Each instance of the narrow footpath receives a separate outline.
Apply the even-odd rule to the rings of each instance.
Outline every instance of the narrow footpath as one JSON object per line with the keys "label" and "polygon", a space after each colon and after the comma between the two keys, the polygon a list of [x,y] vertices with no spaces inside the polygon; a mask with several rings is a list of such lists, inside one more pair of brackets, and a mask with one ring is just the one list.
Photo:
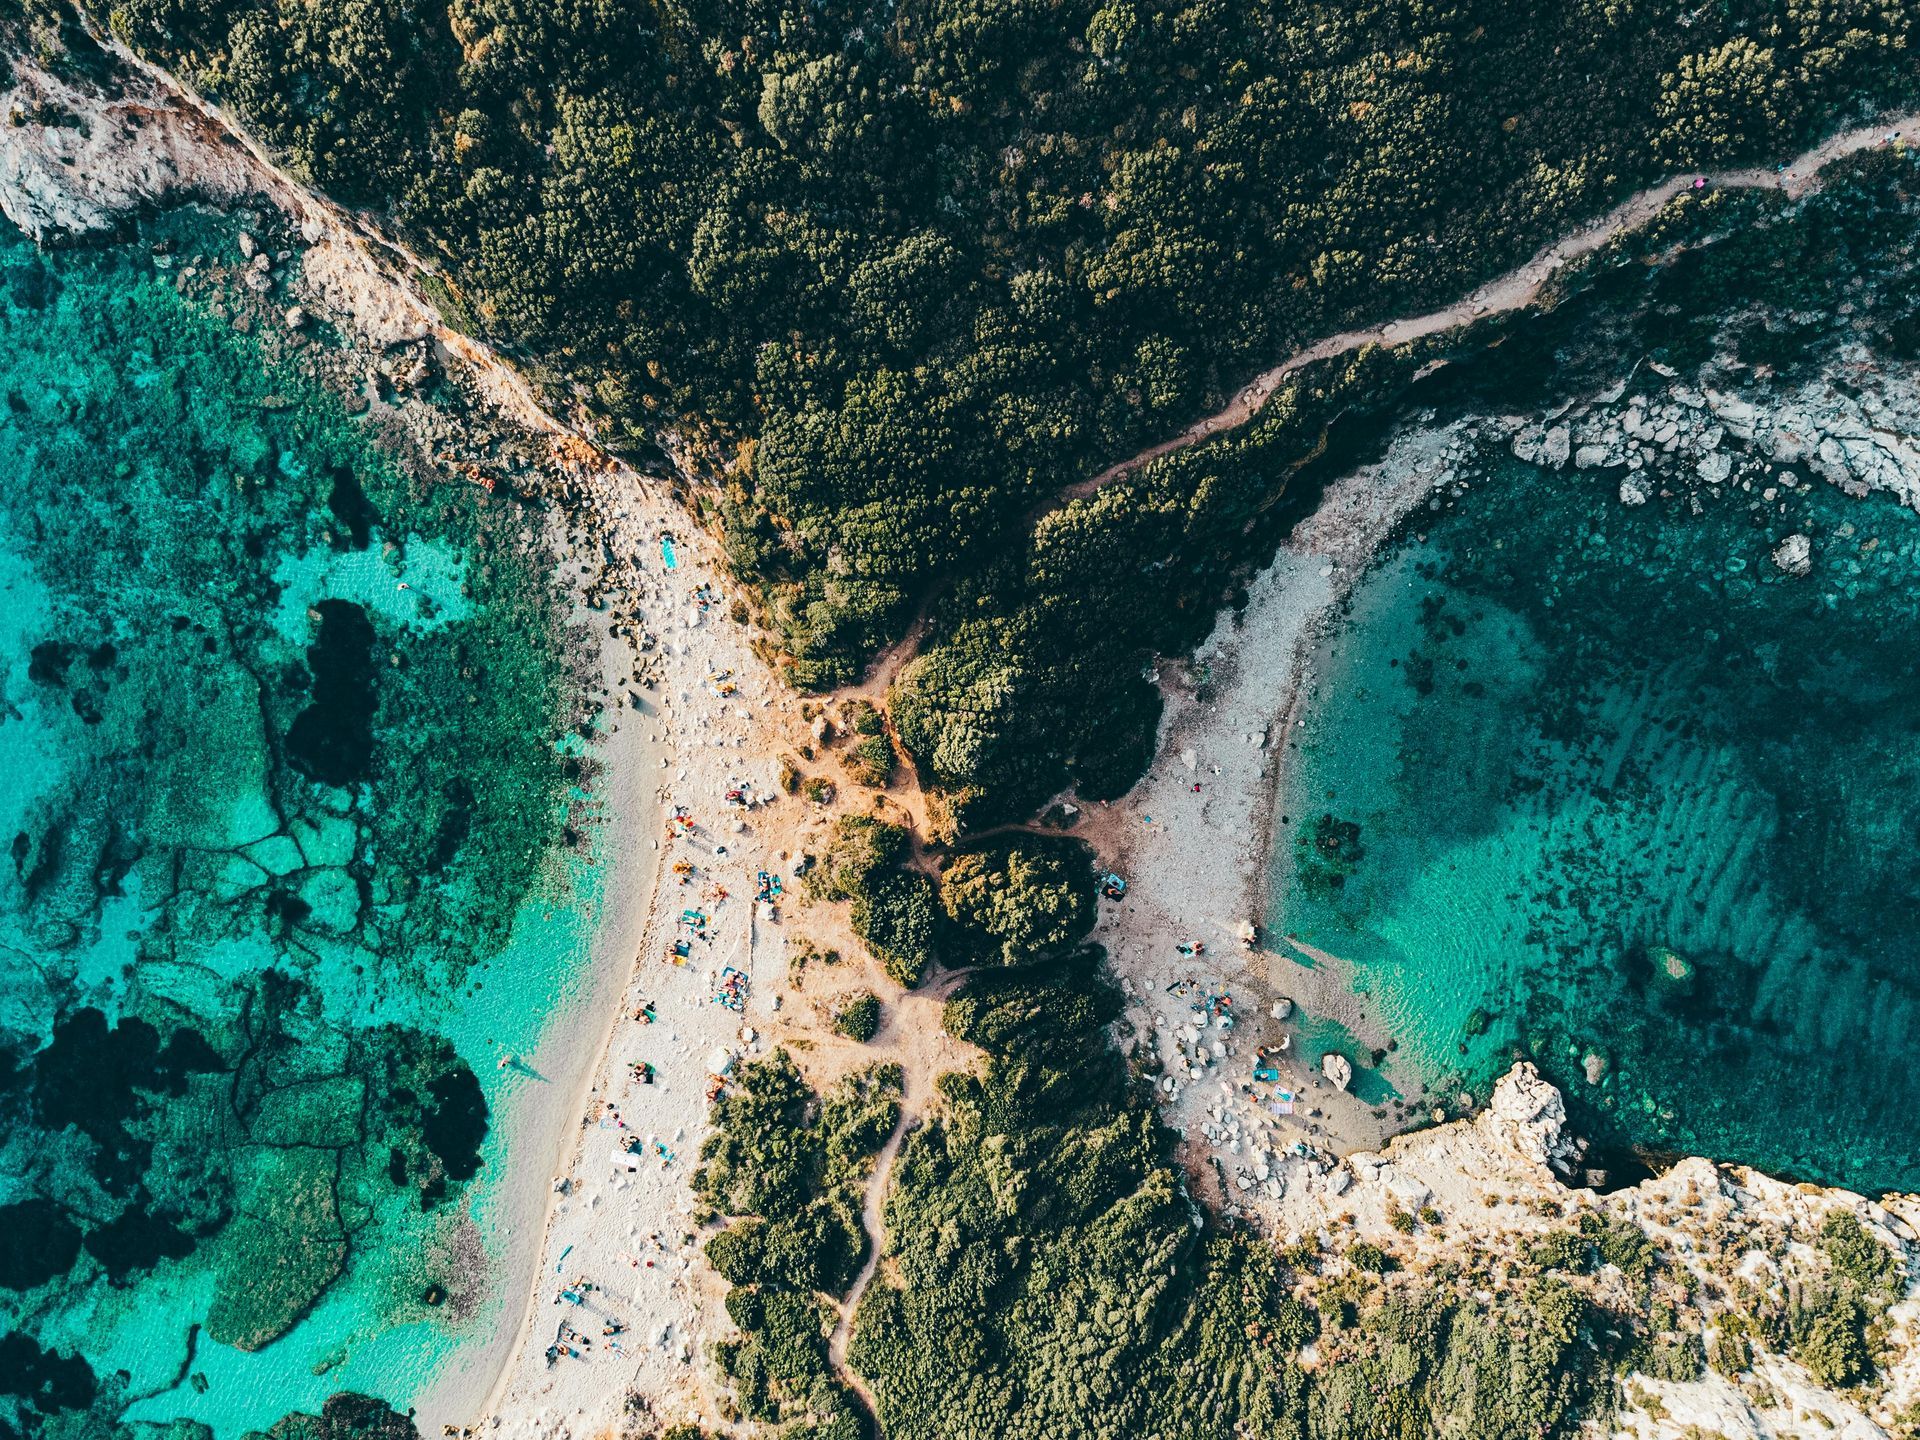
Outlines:
{"label": "narrow footpath", "polygon": [[893,1166],[903,1141],[917,1119],[903,1104],[896,1126],[878,1155],[866,1187],[863,1203],[863,1226],[869,1241],[867,1258],[841,1305],[839,1317],[828,1343],[829,1362],[836,1375],[857,1394],[873,1420],[876,1440],[885,1440],[877,1402],[863,1378],[846,1363],[854,1319],[861,1298],[878,1269],[884,1243],[884,1205]]}
{"label": "narrow footpath", "polygon": [[1920,121],[1920,112],[1907,112],[1835,134],[1778,169],[1755,167],[1673,176],[1632,196],[1576,232],[1546,245],[1524,264],[1449,305],[1428,313],[1328,336],[1254,377],[1219,411],[1200,420],[1183,431],[1060,491],[1050,508],[1087,495],[1159,458],[1242,426],[1257,415],[1284,377],[1308,365],[1349,353],[1371,344],[1396,345],[1460,326],[1487,315],[1522,309],[1534,302],[1548,279],[1561,267],[1648,223],[1672,200],[1701,181],[1712,188],[1775,189],[1795,200],[1817,188],[1822,171],[1835,161],[1910,133]]}

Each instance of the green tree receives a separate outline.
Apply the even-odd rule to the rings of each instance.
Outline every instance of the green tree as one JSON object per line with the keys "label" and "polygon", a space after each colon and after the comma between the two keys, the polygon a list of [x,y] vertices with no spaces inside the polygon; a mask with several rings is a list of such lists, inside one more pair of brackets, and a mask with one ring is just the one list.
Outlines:
{"label": "green tree", "polygon": [[1090,862],[1082,848],[1014,841],[963,854],[948,867],[940,882],[941,905],[958,930],[961,945],[985,962],[1016,966],[1064,951],[1080,941],[1092,927],[1095,917],[1094,879]]}

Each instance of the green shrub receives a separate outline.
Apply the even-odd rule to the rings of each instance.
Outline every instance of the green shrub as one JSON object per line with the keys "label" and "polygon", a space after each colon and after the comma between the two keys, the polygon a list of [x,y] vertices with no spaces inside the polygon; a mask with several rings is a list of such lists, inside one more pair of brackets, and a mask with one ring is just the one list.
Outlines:
{"label": "green shrub", "polygon": [[806,877],[805,884],[811,898],[832,901],[851,900],[864,889],[870,876],[900,860],[907,852],[908,836],[905,829],[866,815],[843,815],[836,820],[828,849]]}
{"label": "green shrub", "polygon": [[1728,1378],[1735,1378],[1752,1367],[1752,1346],[1746,1335],[1729,1323],[1730,1317],[1723,1317],[1707,1351],[1708,1362],[1716,1372]]}
{"label": "green shrub", "polygon": [[1788,1321],[1792,1354],[1823,1387],[1842,1388],[1862,1382],[1874,1373],[1874,1364],[1865,1335],[1867,1311],[1850,1288],[1810,1292],[1791,1310]]}
{"label": "green shrub", "polygon": [[1617,1267],[1631,1280],[1644,1281],[1653,1269],[1656,1257],[1654,1244],[1639,1227],[1626,1220],[1612,1216],[1602,1218],[1589,1213],[1581,1218],[1581,1228],[1592,1240],[1600,1263]]}
{"label": "green shrub", "polygon": [[956,942],[973,960],[1008,965],[1024,964],[1065,950],[1082,940],[1095,921],[1095,879],[1084,846],[1053,844],[1034,839],[1000,843],[961,855],[948,867],[939,884],[942,906],[955,927]]}
{"label": "green shrub", "polygon": [[1356,1270],[1373,1274],[1383,1274],[1396,1267],[1393,1259],[1378,1246],[1366,1241],[1356,1241],[1347,1248],[1345,1258]]}
{"label": "green shrub", "polygon": [[833,1019],[835,1031],[860,1043],[870,1041],[878,1031],[881,1017],[881,1006],[877,996],[868,991],[844,998],[836,1009]]}
{"label": "green shrub", "polygon": [[1818,1246],[1836,1275],[1856,1286],[1863,1296],[1878,1297],[1890,1301],[1897,1296],[1904,1282],[1904,1264],[1867,1231],[1854,1213],[1836,1209],[1823,1220]]}
{"label": "green shrub", "polygon": [[1636,1367],[1651,1378],[1676,1382],[1691,1382],[1699,1379],[1706,1358],[1699,1336],[1692,1334],[1658,1336],[1645,1346],[1636,1358]]}
{"label": "green shrub", "polygon": [[1584,1237],[1574,1231],[1552,1231],[1534,1240],[1527,1246],[1526,1257],[1529,1263],[1545,1270],[1559,1270],[1580,1273],[1588,1269],[1593,1249]]}
{"label": "green shrub", "polygon": [[892,743],[883,733],[863,737],[851,747],[844,758],[847,768],[857,783],[876,789],[884,789],[890,784],[896,767],[897,759]]}
{"label": "green shrub", "polygon": [[892,870],[870,875],[852,901],[850,920],[854,932],[882,963],[889,977],[909,989],[917,985],[936,961],[936,892],[932,881],[915,871]]}

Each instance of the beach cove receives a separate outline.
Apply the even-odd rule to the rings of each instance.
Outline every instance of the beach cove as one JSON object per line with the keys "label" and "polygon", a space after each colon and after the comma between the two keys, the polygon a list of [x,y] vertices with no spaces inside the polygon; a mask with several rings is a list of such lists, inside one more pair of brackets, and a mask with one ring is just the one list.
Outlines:
{"label": "beach cove", "polygon": [[1389,544],[1312,660],[1316,680],[1279,798],[1273,904],[1291,935],[1340,957],[1400,1048],[1383,1070],[1408,1089],[1449,1079],[1482,1089],[1522,1051],[1570,1095],[1577,1120],[1617,1150],[1726,1156],[1778,1173],[1871,1191],[1914,1189],[1916,1175],[1896,1117],[1909,1109],[1913,961],[1904,924],[1917,878],[1911,863],[1912,606],[1920,517],[1891,498],[1850,498],[1830,483],[1768,466],[1688,512],[1686,499],[1623,505],[1617,479],[1526,465],[1498,455],[1458,476],[1445,510]]}

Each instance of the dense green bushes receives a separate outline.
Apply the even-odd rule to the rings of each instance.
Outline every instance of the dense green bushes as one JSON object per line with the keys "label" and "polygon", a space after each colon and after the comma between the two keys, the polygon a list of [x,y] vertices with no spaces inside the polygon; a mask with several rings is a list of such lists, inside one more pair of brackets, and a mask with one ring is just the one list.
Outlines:
{"label": "dense green bushes", "polygon": [[1574,1229],[1551,1231],[1532,1242],[1527,1256],[1531,1263],[1543,1269],[1587,1274],[1604,1266],[1616,1266],[1628,1280],[1644,1284],[1653,1269],[1655,1254],[1653,1243],[1639,1227],[1628,1220],[1587,1210],[1580,1213]]}
{"label": "dense green bushes", "polygon": [[928,877],[914,870],[896,869],[873,873],[854,896],[849,915],[853,930],[882,964],[890,978],[908,989],[918,985],[935,962],[938,915],[935,885]]}
{"label": "dense green bushes", "polygon": [[1827,1269],[1826,1276],[1795,1288],[1782,1312],[1770,1316],[1770,1338],[1803,1364],[1819,1383],[1831,1387],[1849,1386],[1871,1378],[1876,1371],[1874,1326],[1904,1290],[1905,1265],[1869,1234],[1854,1213],[1833,1210],[1823,1222],[1818,1247]]}
{"label": "dense green bushes", "polygon": [[828,848],[804,877],[807,894],[815,900],[842,901],[854,899],[873,876],[905,858],[910,840],[905,829],[868,815],[845,814],[837,818]]}
{"label": "dense green bushes", "polygon": [[[1560,312],[1527,322],[1495,316],[1461,335],[1357,353],[1297,371],[1277,388],[1256,421],[1220,439],[1176,453],[1044,516],[1020,553],[953,585],[933,611],[929,636],[889,696],[897,732],[926,780],[943,792],[947,833],[1023,815],[1068,783],[1085,799],[1119,793],[1137,777],[1151,753],[1159,710],[1158,693],[1141,678],[1156,656],[1186,652],[1204,635],[1247,567],[1264,563],[1323,478],[1351,467],[1370,436],[1385,435],[1402,408],[1470,404],[1474,395],[1497,394],[1503,407],[1545,403],[1618,381],[1638,355],[1655,354],[1674,366],[1698,365],[1716,346],[1733,342],[1752,363],[1801,367],[1852,332],[1890,355],[1920,354],[1920,289],[1914,277],[1910,163],[1885,152],[1856,161],[1852,182],[1835,182],[1799,207],[1787,208],[1777,194],[1710,193],[1678,202],[1657,227],[1606,252],[1559,290]],[[1825,299],[1844,275],[1872,278],[1855,317],[1835,316]],[[1438,360],[1446,367],[1417,385],[1412,379]],[[1780,330],[1783,315],[1799,317],[1791,333]]]}
{"label": "dense green bushes", "polygon": [[733,1222],[709,1239],[705,1252],[718,1273],[732,1284],[726,1308],[742,1335],[715,1346],[715,1359],[747,1416],[768,1421],[802,1420],[804,1432],[828,1440],[862,1440],[869,1428],[857,1400],[832,1378],[826,1347],[834,1310],[819,1295],[840,1295],[854,1282],[868,1244],[861,1222],[862,1185],[875,1156],[899,1121],[901,1076],[897,1066],[878,1066],[850,1075],[819,1102],[784,1049],[765,1059],[742,1068],[713,1110],[714,1129],[703,1144],[693,1190],[705,1206]]}
{"label": "dense green bushes", "polygon": [[[698,492],[803,687],[844,683],[936,593],[931,640],[892,691],[897,736],[940,799],[943,836],[1026,810],[1069,783],[1088,799],[1121,794],[1145,768],[1160,707],[1146,663],[1193,644],[1241,565],[1265,559],[1283,526],[1278,501],[1337,415],[1363,407],[1414,367],[1378,357],[1298,376],[1232,441],[1186,452],[1028,524],[1059,487],[1191,421],[1262,364],[1351,321],[1431,306],[1510,264],[1655,170],[1778,154],[1872,98],[1910,95],[1916,9],[1897,0],[1743,1],[1704,11],[1675,0],[1535,6],[1395,0],[1277,12],[1204,0],[1164,10],[1082,0],[1011,9],[911,0],[879,18],[845,5],[740,7],[718,0],[658,12],[614,3],[533,11],[507,0],[366,0],[321,11],[295,0],[84,0],[120,33],[229,101],[300,170],[349,199],[379,206],[444,264],[441,288],[619,448],[640,455],[670,425],[718,483]],[[914,972],[920,886],[896,885],[880,927],[901,974]],[[867,736],[848,763],[884,784],[888,748]]]}
{"label": "dense green bushes", "polygon": [[882,1145],[899,1117],[898,1067],[876,1067],[848,1078],[820,1104],[784,1049],[743,1068],[713,1108],[714,1129],[703,1144],[693,1183],[696,1196],[720,1216],[749,1217],[715,1237],[708,1250],[717,1270],[736,1283],[774,1283],[793,1289],[839,1293],[850,1284],[864,1256],[857,1187],[867,1159]]}
{"label": "dense green bushes", "polygon": [[936,962],[941,918],[934,883],[925,875],[900,865],[908,850],[908,832],[870,816],[842,815],[836,822],[831,844],[805,879],[810,897],[822,901],[850,900],[851,927],[897,983],[912,989]]}
{"label": "dense green bushes", "polygon": [[[1255,1434],[1270,1440],[1324,1440],[1456,1433],[1510,1440],[1567,1435],[1605,1373],[1608,1339],[1602,1318],[1572,1287],[1549,1278],[1487,1310],[1417,1281],[1359,1280],[1329,1330],[1291,1292],[1293,1278],[1267,1243],[1212,1230],[1186,1191],[1150,1102],[1130,1091],[1103,1033],[1118,1006],[1093,965],[1070,962],[976,976],[946,1009],[947,1028],[988,1052],[976,1074],[943,1079],[943,1115],[907,1141],[887,1208],[887,1243],[899,1284],[876,1280],[861,1303],[850,1359],[877,1395],[886,1434],[899,1440],[985,1440],[988,1436],[1187,1437]],[[1317,1337],[1318,1363],[1301,1366],[1300,1347]]]}
{"label": "dense green bushes", "polygon": [[1159,692],[1141,676],[1154,655],[1180,653],[1204,638],[1237,566],[1265,561],[1292,518],[1276,504],[1300,461],[1322,448],[1329,424],[1398,392],[1422,364],[1444,351],[1427,342],[1390,351],[1371,349],[1296,372],[1272,395],[1257,422],[1221,441],[1181,451],[1044,516],[1021,551],[980,576],[957,581],[934,612],[931,635],[918,656],[900,671],[888,698],[898,733],[925,780],[946,793],[950,834],[1024,814],[1069,783],[1086,799],[1118,797],[1137,779],[1151,757],[1160,711]]}
{"label": "dense green bushes", "polygon": [[1082,845],[1049,843],[1034,836],[995,844],[961,854],[945,870],[938,885],[942,907],[956,929],[955,947],[976,963],[1016,965],[1061,952],[1085,937],[1095,921],[1095,885],[1090,856]]}
{"label": "dense green bushes", "polygon": [[881,1018],[881,1006],[877,996],[864,991],[842,1000],[834,1012],[834,1028],[839,1033],[860,1043],[870,1041],[878,1031]]}

